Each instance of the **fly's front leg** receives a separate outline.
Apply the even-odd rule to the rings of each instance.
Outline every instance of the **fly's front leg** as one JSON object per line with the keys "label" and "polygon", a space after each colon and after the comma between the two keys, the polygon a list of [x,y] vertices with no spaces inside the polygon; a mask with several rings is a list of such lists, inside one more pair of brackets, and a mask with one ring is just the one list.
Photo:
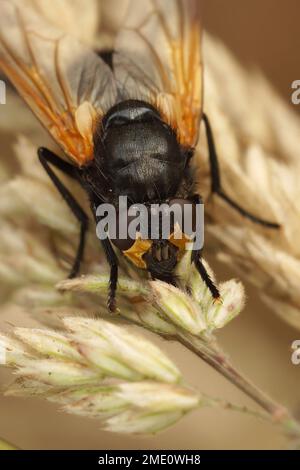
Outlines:
{"label": "fly's front leg", "polygon": [[75,259],[69,275],[69,278],[76,277],[80,269],[80,265],[83,258],[85,245],[86,234],[88,227],[88,217],[84,211],[70,192],[60,180],[52,169],[50,165],[54,166],[69,176],[77,180],[78,180],[77,172],[75,167],[61,159],[51,151],[45,148],[38,148],[38,155],[40,162],[58,191],[66,202],[72,212],[80,223],[80,237]]}
{"label": "fly's front leg", "polygon": [[[217,287],[214,283],[206,269],[202,261],[202,248],[197,248],[195,244],[195,240],[194,239],[193,249],[191,259],[191,263],[195,263],[194,264],[199,274],[209,290],[214,300],[214,301],[218,301],[221,297],[219,291]],[[201,196],[198,194],[191,194],[190,197],[194,204],[198,205],[203,204]],[[196,236],[197,238],[197,233]]]}
{"label": "fly's front leg", "polygon": [[221,299],[220,293],[218,289],[212,280],[205,267],[203,263],[202,262],[201,255],[201,251],[199,250],[194,250],[192,254],[192,262],[194,262],[195,266],[203,281],[205,283],[209,290],[215,302]]}
{"label": "fly's front leg", "polygon": [[[117,308],[116,303],[116,296],[118,277],[118,259],[109,239],[107,236],[103,237],[103,238],[98,235],[108,263],[110,267],[110,273],[107,304],[108,308],[111,312],[116,312]],[[92,193],[91,198],[91,209],[93,213],[95,220],[96,225],[101,221],[101,216],[97,216],[97,210],[99,206],[103,201],[100,200],[99,197]]]}
{"label": "fly's front leg", "polygon": [[262,219],[252,214],[242,207],[236,202],[232,199],[222,190],[220,173],[219,164],[212,132],[210,124],[207,116],[203,113],[203,118],[206,130],[207,140],[208,145],[210,166],[211,176],[211,191],[216,194],[224,200],[229,205],[243,216],[248,219],[255,223],[271,229],[276,229],[281,228],[279,224]]}
{"label": "fly's front leg", "polygon": [[118,260],[116,255],[114,251],[108,238],[100,241],[105,253],[108,262],[110,267],[110,276],[109,283],[108,298],[107,302],[108,308],[111,312],[116,312],[116,294],[118,278]]}

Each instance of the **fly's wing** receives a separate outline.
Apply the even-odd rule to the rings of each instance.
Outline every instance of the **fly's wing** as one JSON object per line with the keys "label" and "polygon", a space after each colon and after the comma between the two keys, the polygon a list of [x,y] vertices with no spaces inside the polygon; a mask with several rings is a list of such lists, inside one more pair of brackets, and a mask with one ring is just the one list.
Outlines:
{"label": "fly's wing", "polygon": [[202,109],[202,73],[201,50],[200,0],[130,0],[127,19],[116,39],[114,61],[114,69],[120,92],[126,98],[145,99],[158,108],[166,121],[176,130],[181,144],[192,148],[197,143],[199,127]]}
{"label": "fly's wing", "polygon": [[93,157],[93,133],[98,121],[115,100],[115,88],[113,76],[108,66],[94,53],[71,37],[67,36],[51,26],[39,16],[28,6],[21,8],[23,2],[11,0],[1,0],[0,10],[0,68],[12,83],[45,127],[68,156],[76,165],[81,166],[89,162]]}

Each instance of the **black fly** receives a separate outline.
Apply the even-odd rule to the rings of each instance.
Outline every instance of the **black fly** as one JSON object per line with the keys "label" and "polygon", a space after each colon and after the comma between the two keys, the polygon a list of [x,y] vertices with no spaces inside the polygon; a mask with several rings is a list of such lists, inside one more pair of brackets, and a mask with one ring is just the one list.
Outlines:
{"label": "black fly", "polygon": [[[87,193],[94,218],[98,223],[97,208],[104,203],[112,203],[118,211],[118,196],[126,196],[130,204],[143,203],[149,206],[153,203],[188,205],[192,212],[201,199],[197,193],[190,164],[198,138],[199,125],[202,118],[206,127],[211,173],[211,190],[247,218],[266,227],[278,228],[277,224],[265,221],[249,213],[226,195],[222,189],[218,161],[211,128],[207,117],[202,111],[203,82],[202,78],[200,11],[199,0],[131,0],[127,18],[116,38],[113,54],[101,58],[85,47],[50,26],[29,9],[21,13],[13,0],[2,0],[0,26],[0,67],[64,151],[69,161],[63,160],[45,148],[38,149],[39,158],[45,170],[81,225],[79,245],[70,276],[77,276],[84,252],[85,238],[89,218],[53,170],[53,166],[78,181]],[[113,311],[116,307],[115,300],[118,277],[118,259],[115,250],[119,250],[138,267],[147,270],[153,278],[176,284],[175,270],[184,248],[171,238],[142,240],[128,237],[122,238],[100,240],[110,266],[108,308]],[[219,293],[201,261],[201,249],[192,250],[191,259],[215,299],[219,299]]]}

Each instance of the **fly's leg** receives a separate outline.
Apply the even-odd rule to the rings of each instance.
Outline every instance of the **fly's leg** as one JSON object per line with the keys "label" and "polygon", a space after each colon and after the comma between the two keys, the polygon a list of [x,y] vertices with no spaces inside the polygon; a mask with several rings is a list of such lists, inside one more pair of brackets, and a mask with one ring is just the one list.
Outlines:
{"label": "fly's leg", "polygon": [[[108,291],[108,298],[107,303],[108,309],[112,312],[116,312],[116,294],[118,278],[118,259],[109,239],[108,237],[100,239],[107,261],[110,267],[110,275]],[[92,194],[91,209],[95,219],[96,224],[101,221],[101,217],[97,215],[97,209],[102,202],[96,194]]]}
{"label": "fly's leg", "polygon": [[67,175],[77,180],[78,180],[76,169],[73,165],[63,160],[46,148],[38,148],[38,157],[43,167],[51,180],[67,204],[74,215],[80,223],[80,237],[75,259],[69,276],[71,278],[76,277],[80,269],[80,265],[83,257],[84,251],[86,234],[88,227],[88,218],[86,214],[70,192],[60,180],[50,166],[53,165]]}
{"label": "fly's leg", "polygon": [[211,293],[212,296],[215,302],[221,299],[220,293],[218,289],[212,280],[205,267],[201,259],[201,251],[197,250],[194,250],[192,256],[192,262],[194,262],[195,266],[203,281],[206,285]]}
{"label": "fly's leg", "polygon": [[[195,244],[195,240],[194,243],[191,259],[191,263],[194,263],[196,268],[202,279],[208,288],[212,296],[215,301],[219,300],[221,297],[218,289],[215,285],[202,262],[202,249],[196,249]],[[202,204],[202,197],[198,194],[191,194],[189,198],[195,204]]]}
{"label": "fly's leg", "polygon": [[220,197],[234,209],[241,214],[241,215],[255,223],[271,229],[279,229],[280,225],[279,224],[262,219],[252,214],[242,207],[236,202],[229,197],[222,189],[220,172],[218,159],[216,151],[211,127],[207,116],[203,113],[203,119],[205,124],[207,139],[209,154],[210,167],[211,175],[211,189],[212,193],[216,193]]}
{"label": "fly's leg", "polygon": [[110,276],[109,283],[108,298],[107,302],[108,308],[111,312],[116,312],[116,294],[118,278],[118,260],[116,255],[114,251],[108,238],[101,241],[106,257],[110,267]]}

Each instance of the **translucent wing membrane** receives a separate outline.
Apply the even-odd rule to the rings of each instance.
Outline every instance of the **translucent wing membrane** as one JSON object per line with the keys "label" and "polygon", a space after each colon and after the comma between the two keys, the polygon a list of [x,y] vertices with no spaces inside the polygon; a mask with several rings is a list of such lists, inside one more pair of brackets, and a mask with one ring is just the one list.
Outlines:
{"label": "translucent wing membrane", "polygon": [[131,0],[126,21],[116,39],[114,61],[114,70],[120,93],[123,98],[133,98],[146,100],[158,108],[167,122],[176,130],[181,144],[193,147],[197,141],[202,108],[202,72],[201,51],[200,0]]}
{"label": "translucent wing membrane", "polygon": [[93,132],[98,119],[113,105],[116,95],[116,89],[112,73],[108,66],[95,54],[75,39],[61,33],[35,14],[28,6],[21,8],[23,2],[8,0],[1,0],[0,11],[0,67],[14,85],[36,115],[73,162],[80,166],[85,164],[93,158]]}
{"label": "translucent wing membrane", "polygon": [[64,34],[49,24],[32,10],[28,2],[17,0],[0,0],[0,67],[14,85],[43,124],[73,162],[80,166],[89,162],[93,157],[93,133],[98,122],[108,109],[119,100],[131,98],[143,99],[158,108],[164,118],[176,131],[181,144],[190,147],[196,145],[202,106],[202,75],[201,52],[200,0],[131,0],[127,18],[116,39],[114,59],[114,72],[95,54],[75,39]]}

